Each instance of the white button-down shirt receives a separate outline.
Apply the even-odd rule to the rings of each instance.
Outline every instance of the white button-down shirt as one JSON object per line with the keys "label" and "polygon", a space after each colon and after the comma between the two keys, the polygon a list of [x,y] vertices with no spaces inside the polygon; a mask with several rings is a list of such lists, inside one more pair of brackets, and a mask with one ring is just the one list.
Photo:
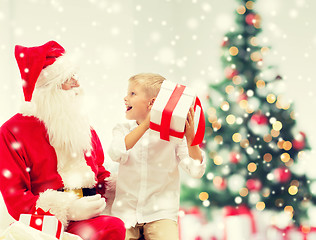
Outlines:
{"label": "white button-down shirt", "polygon": [[186,140],[184,139],[178,144],[161,140],[155,135],[150,134],[152,130],[147,130],[132,149],[126,150],[125,141],[125,136],[138,126],[135,120],[122,124],[118,124],[113,130],[113,138],[108,153],[113,161],[119,162],[118,177],[116,185],[116,194],[112,209],[112,214],[117,217],[121,218],[125,223],[126,227],[134,226],[138,223],[146,223],[161,219],[171,219],[177,221],[178,215],[180,191],[179,164],[187,173],[196,178],[201,178],[205,171],[205,154],[202,150],[203,161],[195,160],[189,156]]}

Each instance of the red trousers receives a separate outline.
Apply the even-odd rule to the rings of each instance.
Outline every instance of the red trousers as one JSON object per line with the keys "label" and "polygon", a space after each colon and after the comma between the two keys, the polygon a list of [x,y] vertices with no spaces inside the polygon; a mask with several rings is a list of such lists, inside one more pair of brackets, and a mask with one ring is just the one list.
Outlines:
{"label": "red trousers", "polygon": [[73,234],[80,236],[83,240],[125,240],[125,234],[126,230],[123,221],[118,218],[110,216],[102,215],[91,219],[80,221],[71,221],[68,226],[66,231]]}

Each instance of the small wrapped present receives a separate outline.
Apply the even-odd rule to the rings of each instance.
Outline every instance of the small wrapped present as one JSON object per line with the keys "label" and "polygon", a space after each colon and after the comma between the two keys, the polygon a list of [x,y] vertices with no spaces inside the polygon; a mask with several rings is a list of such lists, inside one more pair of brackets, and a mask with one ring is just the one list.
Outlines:
{"label": "small wrapped present", "polygon": [[54,237],[58,239],[61,239],[64,229],[64,227],[62,223],[53,215],[48,211],[48,212],[43,211],[42,209],[38,208],[34,214],[21,214],[19,220],[21,222],[27,225]]}
{"label": "small wrapped present", "polygon": [[224,214],[224,240],[251,240],[256,233],[256,225],[254,217],[251,211],[248,207],[241,205],[237,207],[234,207],[228,206],[224,208],[225,213]]}
{"label": "small wrapped present", "polygon": [[[0,240],[56,240],[56,237],[47,234],[41,231],[39,231],[19,221],[16,221],[13,223],[7,228],[2,232],[0,234]],[[76,235],[65,232],[64,232],[62,236],[62,240],[83,240],[83,239]]]}
{"label": "small wrapped present", "polygon": [[292,225],[287,226],[283,228],[281,228],[276,225],[272,225],[268,228],[267,235],[268,239],[283,240],[291,240],[290,235],[291,232],[295,230],[295,227]]}
{"label": "small wrapped present", "polygon": [[199,236],[202,225],[205,221],[205,218],[202,212],[196,207],[193,207],[189,209],[182,209],[182,207],[179,211],[178,221],[179,235],[181,240],[194,240],[198,238]]}
{"label": "small wrapped present", "polygon": [[283,211],[281,212],[274,212],[270,219],[270,224],[268,228],[267,229],[267,239],[284,240],[291,240],[290,235],[291,232],[295,231],[296,228],[293,222],[292,216],[290,212],[287,212]]}
{"label": "small wrapped present", "polygon": [[173,82],[169,81],[164,81],[162,85],[159,93],[157,97],[151,110],[150,128],[154,134],[159,134],[160,138],[167,141],[174,141],[176,142],[182,139],[184,135],[185,124],[190,107],[193,106],[195,111],[197,105],[200,107],[200,115],[196,133],[195,137],[193,141],[192,145],[200,144],[203,140],[205,128],[205,120],[203,110],[199,99],[191,89],[183,85],[177,84]]}
{"label": "small wrapped present", "polygon": [[296,228],[291,230],[288,235],[288,239],[291,240],[316,240],[316,227],[305,226],[301,226],[298,228],[297,226]]}

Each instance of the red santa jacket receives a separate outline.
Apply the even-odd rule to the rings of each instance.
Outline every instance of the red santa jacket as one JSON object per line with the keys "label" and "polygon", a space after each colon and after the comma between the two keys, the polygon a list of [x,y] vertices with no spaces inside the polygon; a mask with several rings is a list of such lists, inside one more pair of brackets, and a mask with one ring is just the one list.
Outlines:
{"label": "red santa jacket", "polygon": [[[57,159],[55,149],[50,145],[45,126],[38,118],[31,116],[25,116],[17,114],[3,124],[0,130],[0,189],[9,213],[17,220],[21,213],[33,213],[40,193],[46,192],[50,189],[55,190],[63,188],[63,181],[57,170]],[[97,193],[104,195],[105,191],[105,178],[109,177],[110,173],[103,168],[104,158],[103,150],[99,139],[95,131],[91,129],[92,141],[92,147],[91,154],[85,155],[85,159],[87,164],[92,170],[95,175]]]}

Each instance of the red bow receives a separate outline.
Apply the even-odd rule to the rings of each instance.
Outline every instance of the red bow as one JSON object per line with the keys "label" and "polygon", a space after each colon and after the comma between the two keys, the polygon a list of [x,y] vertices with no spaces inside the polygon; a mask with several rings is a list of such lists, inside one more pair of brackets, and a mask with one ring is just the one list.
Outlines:
{"label": "red bow", "polygon": [[37,208],[37,209],[34,214],[37,215],[44,215],[55,216],[51,213],[50,213],[49,209],[48,211],[45,211],[41,208]]}

